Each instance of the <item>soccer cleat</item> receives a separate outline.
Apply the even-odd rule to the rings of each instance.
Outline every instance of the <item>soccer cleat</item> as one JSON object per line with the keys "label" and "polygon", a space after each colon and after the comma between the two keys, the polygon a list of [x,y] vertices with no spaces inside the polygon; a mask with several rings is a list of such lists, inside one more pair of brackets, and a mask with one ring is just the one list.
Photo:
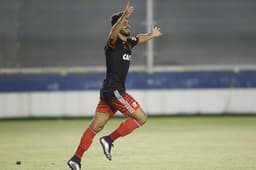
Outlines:
{"label": "soccer cleat", "polygon": [[113,148],[112,140],[107,136],[103,136],[105,137],[101,137],[100,140],[101,145],[103,149],[105,155],[108,160],[112,160],[111,151],[112,146]]}
{"label": "soccer cleat", "polygon": [[70,170],[81,170],[81,168],[80,159],[75,156],[74,156],[67,162],[68,166],[72,169]]}

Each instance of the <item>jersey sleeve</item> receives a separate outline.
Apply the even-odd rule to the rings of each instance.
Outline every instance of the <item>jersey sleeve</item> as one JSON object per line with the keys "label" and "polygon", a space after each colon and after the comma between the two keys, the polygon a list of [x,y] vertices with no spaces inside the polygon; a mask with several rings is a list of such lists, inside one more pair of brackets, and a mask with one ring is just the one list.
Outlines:
{"label": "jersey sleeve", "polygon": [[131,44],[131,46],[132,48],[136,46],[139,42],[139,38],[136,36],[135,38],[134,36],[128,39]]}
{"label": "jersey sleeve", "polygon": [[111,49],[115,48],[116,44],[113,44],[109,42],[106,42],[106,46],[104,47],[108,48],[112,48]]}

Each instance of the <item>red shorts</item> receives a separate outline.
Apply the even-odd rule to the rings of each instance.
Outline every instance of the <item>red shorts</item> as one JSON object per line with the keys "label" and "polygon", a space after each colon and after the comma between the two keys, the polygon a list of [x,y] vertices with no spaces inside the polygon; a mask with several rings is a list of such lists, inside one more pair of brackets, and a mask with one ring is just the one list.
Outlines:
{"label": "red shorts", "polygon": [[127,93],[125,93],[121,96],[120,96],[116,99],[108,103],[103,100],[100,100],[97,106],[96,111],[96,112],[100,112],[107,113],[111,116],[112,116],[117,112],[115,111],[119,111],[124,114],[127,115],[134,113],[136,110],[140,108],[140,106],[138,102],[131,96]]}

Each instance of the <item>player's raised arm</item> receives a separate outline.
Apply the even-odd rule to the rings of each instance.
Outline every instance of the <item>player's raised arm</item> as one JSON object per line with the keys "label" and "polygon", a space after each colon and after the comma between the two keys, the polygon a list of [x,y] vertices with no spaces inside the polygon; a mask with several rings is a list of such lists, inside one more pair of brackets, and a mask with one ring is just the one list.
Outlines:
{"label": "player's raised arm", "polygon": [[133,12],[134,11],[134,7],[132,6],[130,6],[129,1],[128,2],[125,9],[121,14],[120,12],[121,17],[116,21],[115,20],[112,16],[112,27],[108,37],[108,43],[113,44],[116,42],[118,35],[119,34],[121,29],[122,29],[122,27],[127,21],[129,17]]}
{"label": "player's raised arm", "polygon": [[161,31],[160,33],[160,28],[158,27],[154,27],[151,32],[149,32],[145,34],[138,34],[137,36],[139,39],[139,43],[143,43],[146,42],[151,39],[162,35]]}

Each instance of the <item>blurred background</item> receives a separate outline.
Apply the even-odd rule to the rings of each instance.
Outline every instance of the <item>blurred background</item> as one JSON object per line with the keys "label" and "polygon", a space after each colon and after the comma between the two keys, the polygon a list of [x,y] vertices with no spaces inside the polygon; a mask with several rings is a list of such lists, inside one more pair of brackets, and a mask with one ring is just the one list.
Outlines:
{"label": "blurred background", "polygon": [[[60,1],[54,0],[0,0],[1,6],[0,10],[1,14],[0,43],[1,47],[0,52],[0,68],[48,67],[71,67],[104,66],[103,51],[107,35],[110,29],[110,16],[115,12],[120,11],[125,7],[126,1],[76,0],[64,0]],[[160,40],[156,40],[155,47],[155,65],[180,65],[184,66],[189,65],[247,65],[256,64],[256,32],[256,5],[254,0],[218,0],[214,1],[206,0],[154,0],[154,24],[160,26],[164,35]],[[130,19],[132,26],[133,33],[135,34],[147,31],[146,28],[147,1],[130,1],[136,10]],[[147,58],[144,46],[135,50],[134,65],[145,66]]]}
{"label": "blurred background", "polygon": [[[127,87],[141,102],[149,113],[156,114],[209,113],[219,114],[228,113],[255,113],[256,109],[253,103],[255,97],[256,77],[256,2],[252,0],[152,0],[138,1],[132,0],[130,4],[136,8],[130,19],[133,34],[144,33],[151,23],[160,27],[164,35],[154,40],[152,46],[144,45],[138,46],[134,51],[131,69],[133,72],[130,77]],[[61,116],[77,116],[92,115],[98,100],[98,90],[104,77],[105,64],[104,53],[104,47],[110,28],[110,16],[114,13],[124,9],[126,1],[107,0],[107,1],[97,0],[0,0],[0,117]],[[156,103],[156,98],[164,102]]]}

